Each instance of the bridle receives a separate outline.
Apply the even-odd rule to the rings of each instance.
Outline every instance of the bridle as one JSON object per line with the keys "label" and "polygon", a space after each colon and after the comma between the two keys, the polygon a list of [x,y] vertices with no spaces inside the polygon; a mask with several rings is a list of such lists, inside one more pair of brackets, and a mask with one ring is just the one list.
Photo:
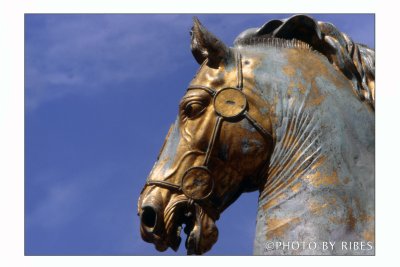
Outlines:
{"label": "bridle", "polygon": [[[165,188],[171,191],[182,193],[189,199],[189,204],[193,204],[193,202],[199,202],[207,207],[207,210],[214,219],[218,219],[220,212],[210,200],[214,190],[214,182],[211,171],[209,170],[208,166],[215,142],[222,125],[223,121],[238,122],[246,118],[263,137],[272,140],[272,134],[262,127],[256,120],[252,118],[248,112],[248,103],[246,95],[243,92],[243,84],[242,61],[241,56],[238,52],[235,57],[237,69],[237,82],[236,87],[225,87],[218,91],[209,87],[201,85],[190,85],[187,90],[196,90],[200,89],[206,91],[213,99],[214,112],[217,117],[205,155],[202,165],[188,168],[184,173],[179,184],[172,183],[167,181],[155,180],[147,179],[145,187],[152,185]],[[265,168],[261,171],[260,175],[265,174]]]}

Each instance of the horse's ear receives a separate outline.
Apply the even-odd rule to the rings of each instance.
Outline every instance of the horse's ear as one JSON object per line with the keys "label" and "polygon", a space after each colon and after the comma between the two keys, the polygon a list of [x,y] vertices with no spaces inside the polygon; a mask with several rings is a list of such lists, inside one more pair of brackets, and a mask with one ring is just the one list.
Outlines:
{"label": "horse's ear", "polygon": [[207,59],[207,65],[212,68],[218,68],[222,60],[227,57],[229,52],[229,48],[221,41],[206,29],[195,16],[193,19],[193,25],[192,29],[190,33],[191,37],[191,50],[193,55],[198,63],[201,64]]}

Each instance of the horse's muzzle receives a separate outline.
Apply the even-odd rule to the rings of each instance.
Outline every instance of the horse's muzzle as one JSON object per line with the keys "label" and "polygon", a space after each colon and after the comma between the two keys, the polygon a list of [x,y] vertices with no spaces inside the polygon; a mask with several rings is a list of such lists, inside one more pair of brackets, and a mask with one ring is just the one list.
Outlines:
{"label": "horse's muzzle", "polygon": [[142,239],[147,242],[155,244],[157,250],[161,251],[165,251],[168,247],[168,246],[165,242],[162,237],[162,220],[160,216],[159,217],[160,212],[158,208],[151,204],[147,203],[143,205],[139,214],[141,221],[140,230]]}

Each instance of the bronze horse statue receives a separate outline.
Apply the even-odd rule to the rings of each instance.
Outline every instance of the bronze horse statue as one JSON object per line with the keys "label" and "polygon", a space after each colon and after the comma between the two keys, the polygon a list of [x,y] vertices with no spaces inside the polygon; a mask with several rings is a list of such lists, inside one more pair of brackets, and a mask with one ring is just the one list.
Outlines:
{"label": "bronze horse statue", "polygon": [[240,34],[230,48],[212,34],[195,18],[191,34],[191,49],[195,59],[201,65],[180,103],[178,117],[171,127],[162,149],[141,193],[138,204],[138,213],[141,219],[141,236],[145,241],[154,243],[157,250],[163,251],[170,247],[177,251],[181,241],[181,228],[187,234],[186,245],[188,254],[202,254],[209,251],[218,238],[216,223],[221,213],[243,193],[258,190],[259,197],[254,254],[259,255],[374,255],[375,220],[374,171],[375,138],[374,133],[374,79],[375,51],[363,45],[356,43],[330,23],[320,22],[304,15],[297,15],[288,19],[270,21],[259,28],[249,29]]}

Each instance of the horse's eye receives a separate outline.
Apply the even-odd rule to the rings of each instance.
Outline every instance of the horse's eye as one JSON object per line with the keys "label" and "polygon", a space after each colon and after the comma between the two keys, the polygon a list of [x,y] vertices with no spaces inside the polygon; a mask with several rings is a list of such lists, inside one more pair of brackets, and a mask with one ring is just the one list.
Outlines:
{"label": "horse's eye", "polygon": [[194,118],[201,114],[204,111],[205,107],[202,102],[196,101],[191,101],[185,106],[184,111],[186,117],[190,119]]}

